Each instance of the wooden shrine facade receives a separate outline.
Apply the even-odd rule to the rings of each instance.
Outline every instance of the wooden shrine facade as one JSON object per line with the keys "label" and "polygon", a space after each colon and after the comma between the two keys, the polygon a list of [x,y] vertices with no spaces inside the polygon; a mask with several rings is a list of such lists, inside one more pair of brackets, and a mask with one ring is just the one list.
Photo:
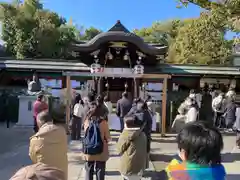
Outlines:
{"label": "wooden shrine facade", "polygon": [[[133,72],[132,71],[136,70],[139,65],[139,68],[137,74],[150,73],[157,64],[159,64],[159,61],[164,59],[167,51],[167,47],[162,45],[155,46],[145,43],[143,39],[131,32],[126,28],[122,25],[120,21],[116,21],[118,22],[108,31],[100,34],[96,36],[91,40],[85,43],[73,44],[71,46],[72,53],[75,57],[80,59],[82,63],[86,64],[90,69],[91,75],[87,75],[93,77],[94,84],[93,87],[100,94],[104,93],[108,93],[111,99],[111,101],[116,102],[123,91],[127,91],[132,99],[133,98],[139,96],[139,86],[141,86],[142,78],[136,78],[131,75]],[[100,77],[99,73],[103,74]]]}
{"label": "wooden shrine facade", "polygon": [[[109,31],[101,33],[89,41],[71,45],[72,54],[83,63],[85,64],[90,68],[90,72],[82,72],[76,73],[66,72],[67,80],[67,88],[70,94],[71,87],[70,83],[71,77],[76,76],[86,77],[87,76],[92,78],[92,88],[100,94],[109,94],[111,102],[116,103],[124,91],[128,92],[130,98],[139,97],[140,93],[139,87],[141,87],[145,80],[147,81],[155,79],[161,81],[163,85],[162,94],[162,126],[161,128],[164,135],[166,131],[165,123],[166,125],[166,106],[167,80],[171,76],[167,74],[151,73],[157,66],[161,60],[164,60],[167,51],[167,47],[162,45],[151,45],[143,41],[143,39],[130,31],[122,25],[119,20]],[[67,113],[69,118],[70,109],[68,109]]]}

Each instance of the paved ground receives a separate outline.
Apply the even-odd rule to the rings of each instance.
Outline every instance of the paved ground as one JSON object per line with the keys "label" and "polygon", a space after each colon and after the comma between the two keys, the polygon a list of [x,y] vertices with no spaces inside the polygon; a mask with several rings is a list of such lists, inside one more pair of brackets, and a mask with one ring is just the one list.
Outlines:
{"label": "paved ground", "polygon": [[[0,140],[1,144],[0,149],[0,174],[2,180],[6,180],[10,178],[20,167],[30,164],[31,162],[28,156],[28,147],[29,143],[28,139],[32,133],[32,129],[7,129],[0,125]],[[152,151],[152,163],[150,163],[150,167],[145,179],[152,179],[156,180],[161,179],[161,175],[160,171],[163,170],[166,165],[171,159],[172,155],[176,154],[177,148],[175,142],[174,137],[170,137],[162,138],[159,135],[153,134]],[[223,153],[223,161],[227,171],[228,175],[228,180],[240,180],[240,174],[239,170],[240,164],[240,150],[234,148],[235,136],[224,136],[224,140],[225,146]],[[69,180],[84,180],[84,171],[83,162],[78,154],[81,150],[81,144],[77,141],[72,141],[69,145],[69,154],[68,152],[69,160]],[[108,180],[113,179],[120,180],[121,178],[118,171],[119,159],[114,150],[116,141],[118,137],[118,133],[112,133],[112,137],[113,141],[110,143],[110,149],[111,157],[107,163],[107,173],[106,179]],[[155,172],[155,168],[157,172]]]}
{"label": "paved ground", "polygon": [[14,128],[8,129],[0,123],[0,175],[2,180],[8,180],[15,171],[19,169],[19,168],[28,164],[32,164],[28,156],[29,138],[32,134],[33,133],[32,129],[18,129]]}

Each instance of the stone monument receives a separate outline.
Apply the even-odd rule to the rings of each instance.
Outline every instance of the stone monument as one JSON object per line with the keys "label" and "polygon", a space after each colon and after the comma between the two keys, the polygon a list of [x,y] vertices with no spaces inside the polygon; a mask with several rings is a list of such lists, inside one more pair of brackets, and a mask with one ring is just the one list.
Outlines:
{"label": "stone monument", "polygon": [[32,81],[28,81],[28,92],[27,90],[28,95],[40,95],[38,94],[42,93],[41,86],[41,84],[39,80],[38,75],[39,74],[35,73],[33,75]]}
{"label": "stone monument", "polygon": [[46,92],[42,91],[41,88],[41,84],[39,80],[38,75],[37,73],[34,73],[31,81],[28,81],[28,86],[27,93],[19,96],[19,106],[18,121],[17,126],[22,126],[24,127],[29,126],[33,126],[34,122],[33,115],[33,105],[36,100],[38,95],[42,94],[46,94]]}

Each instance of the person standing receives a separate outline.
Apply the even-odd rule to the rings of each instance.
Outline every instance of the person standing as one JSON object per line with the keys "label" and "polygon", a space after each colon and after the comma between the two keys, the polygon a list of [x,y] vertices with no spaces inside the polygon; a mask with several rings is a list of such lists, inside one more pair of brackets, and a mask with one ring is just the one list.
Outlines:
{"label": "person standing", "polygon": [[68,176],[68,162],[67,155],[68,147],[67,136],[65,128],[62,126],[53,124],[53,120],[48,111],[41,111],[37,116],[37,124],[39,128],[39,131],[34,135],[30,138],[29,155],[31,159],[33,164],[39,163],[43,163],[59,169],[63,171],[65,175],[66,180]]}
{"label": "person standing", "polygon": [[87,114],[90,109],[90,104],[95,101],[95,95],[93,91],[90,91],[87,96],[87,97],[84,98],[84,105],[82,114],[82,118],[83,122],[85,121],[86,117]]}
{"label": "person standing", "polygon": [[39,94],[41,95],[38,95],[37,99],[34,103],[33,107],[33,111],[34,125],[34,132],[37,133],[39,128],[38,129],[37,120],[37,116],[40,112],[48,110],[48,106],[46,102],[45,103],[45,98],[43,94]]}
{"label": "person standing", "polygon": [[71,125],[71,139],[74,140],[80,140],[81,138],[81,131],[82,123],[83,107],[83,102],[80,96],[79,102],[74,105],[73,114]]}
{"label": "person standing", "polygon": [[97,102],[91,102],[90,105],[90,109],[86,116],[86,118],[84,122],[84,131],[85,135],[83,141],[83,152],[82,157],[85,162],[85,180],[93,180],[94,172],[95,170],[96,172],[97,180],[104,180],[105,178],[106,161],[107,161],[109,157],[108,144],[109,140],[110,142],[110,134],[108,124],[106,120],[102,115],[103,115],[101,103]]}
{"label": "person standing", "polygon": [[213,118],[212,117],[213,115],[211,101],[212,103],[212,97],[208,91],[206,90],[208,89],[204,89],[203,92],[201,107],[199,111],[199,119],[205,121],[209,122],[209,123],[213,124],[212,122]]}
{"label": "person standing", "polygon": [[147,141],[145,133],[142,131],[140,121],[135,116],[124,117],[125,122],[125,126],[123,131],[120,136],[117,145],[117,150],[121,157],[120,158],[120,172],[124,179],[125,180],[140,180],[142,176],[144,169],[145,171],[146,159],[141,157],[147,157],[147,149],[141,147],[146,147],[147,145]]}
{"label": "person standing", "polygon": [[127,92],[125,92],[122,94],[122,98],[117,101],[117,104],[116,113],[119,118],[120,121],[121,131],[122,132],[124,128],[124,118],[129,112],[132,107],[132,102],[128,99],[128,95]]}
{"label": "person standing", "polygon": [[186,105],[188,106],[188,110],[186,114],[186,119],[185,123],[193,122],[197,121],[198,114],[199,108],[197,103],[196,100],[189,97],[186,100]]}
{"label": "person standing", "polygon": [[146,150],[147,148],[146,164],[145,168],[147,169],[149,166],[149,158],[151,146],[151,141],[152,123],[152,117],[147,105],[147,103],[146,101],[142,101],[137,103],[137,109],[135,113],[134,114],[137,118],[139,120],[142,122],[142,127],[143,131],[145,134],[147,138],[147,145]]}
{"label": "person standing", "polygon": [[212,103],[212,107],[214,114],[214,121],[213,119],[214,125],[215,127],[222,128],[223,125],[222,118],[223,113],[224,109],[224,94],[222,93],[221,92],[218,96],[213,99]]}
{"label": "person standing", "polygon": [[223,116],[225,120],[225,124],[228,131],[232,131],[233,125],[235,123],[236,119],[236,114],[237,104],[236,106],[235,101],[233,97],[231,96],[229,96],[226,101],[227,101],[227,103]]}

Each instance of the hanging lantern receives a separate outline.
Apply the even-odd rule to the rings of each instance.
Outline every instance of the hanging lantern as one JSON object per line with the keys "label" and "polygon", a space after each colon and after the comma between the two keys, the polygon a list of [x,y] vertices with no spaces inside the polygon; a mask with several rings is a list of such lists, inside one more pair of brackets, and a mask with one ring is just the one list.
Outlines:
{"label": "hanging lantern", "polygon": [[141,61],[139,59],[137,62],[137,65],[134,66],[134,74],[144,74],[144,67],[145,66],[141,65]]}
{"label": "hanging lantern", "polygon": [[95,57],[95,63],[91,64],[90,68],[90,72],[94,74],[95,73],[100,73],[102,70],[101,66],[98,62],[97,56],[95,54],[94,59]]}
{"label": "hanging lantern", "polygon": [[125,61],[129,60],[129,52],[127,50],[123,58]]}
{"label": "hanging lantern", "polygon": [[113,59],[113,55],[111,54],[110,49],[109,50],[106,55],[106,59],[112,60]]}

